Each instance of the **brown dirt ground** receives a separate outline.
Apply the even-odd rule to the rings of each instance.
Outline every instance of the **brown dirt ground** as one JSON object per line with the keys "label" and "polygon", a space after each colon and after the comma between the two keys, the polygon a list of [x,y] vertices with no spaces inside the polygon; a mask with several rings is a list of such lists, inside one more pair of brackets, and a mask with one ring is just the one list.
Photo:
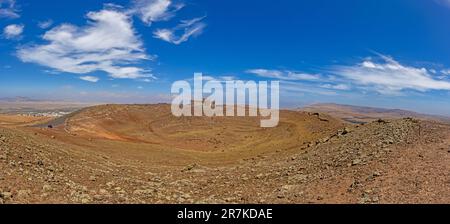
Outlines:
{"label": "brown dirt ground", "polygon": [[176,118],[171,116],[169,105],[107,105],[87,108],[69,117],[64,124],[53,129],[5,125],[0,126],[0,203],[7,203],[450,203],[450,127],[442,123],[409,119],[381,120],[362,125],[350,125],[324,114],[290,111],[281,111],[281,123],[277,128],[266,129],[258,127],[259,118]]}

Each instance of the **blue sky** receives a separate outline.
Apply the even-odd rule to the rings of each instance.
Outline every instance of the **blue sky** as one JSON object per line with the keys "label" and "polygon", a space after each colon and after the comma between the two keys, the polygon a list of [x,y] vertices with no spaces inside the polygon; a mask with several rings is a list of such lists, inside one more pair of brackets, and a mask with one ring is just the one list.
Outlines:
{"label": "blue sky", "polygon": [[170,88],[173,81],[192,78],[194,72],[201,72],[216,79],[271,80],[281,80],[281,102],[283,107],[295,107],[318,102],[329,102],[406,109],[428,113],[450,115],[450,0],[347,0],[261,1],[155,0],[88,1],[12,0],[0,0],[0,97],[24,96],[41,99],[105,102],[156,102],[169,100]]}

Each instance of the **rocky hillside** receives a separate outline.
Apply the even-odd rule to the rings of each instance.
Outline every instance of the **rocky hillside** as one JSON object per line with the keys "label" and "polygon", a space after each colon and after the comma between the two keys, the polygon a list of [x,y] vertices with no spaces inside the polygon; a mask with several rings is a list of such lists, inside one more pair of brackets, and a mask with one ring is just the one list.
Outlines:
{"label": "rocky hillside", "polygon": [[450,128],[446,125],[434,122],[411,119],[398,120],[379,120],[363,125],[347,127],[289,151],[279,149],[275,146],[273,152],[238,160],[233,163],[218,165],[207,165],[201,159],[183,166],[161,165],[157,166],[129,158],[117,157],[104,151],[86,151],[83,147],[58,141],[59,137],[47,138],[40,133],[31,134],[27,131],[0,127],[0,203],[241,203],[246,202],[253,203],[450,203]]}
{"label": "rocky hillside", "polygon": [[383,108],[367,107],[347,105],[336,104],[330,103],[323,103],[319,104],[315,104],[304,107],[299,109],[303,111],[325,113],[350,123],[365,123],[373,121],[379,119],[398,119],[408,117],[419,119],[431,120],[443,122],[450,123],[450,118],[444,116],[432,115],[424,114],[406,110],[396,109],[387,109]]}

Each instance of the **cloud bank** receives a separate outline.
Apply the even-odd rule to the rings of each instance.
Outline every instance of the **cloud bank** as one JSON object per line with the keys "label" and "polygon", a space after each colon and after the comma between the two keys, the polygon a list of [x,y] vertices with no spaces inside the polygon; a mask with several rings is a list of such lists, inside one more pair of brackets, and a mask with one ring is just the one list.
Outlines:
{"label": "cloud bank", "polygon": [[337,66],[333,68],[331,72],[337,75],[341,78],[349,81],[358,86],[374,90],[382,94],[397,94],[404,90],[413,90],[423,92],[431,90],[450,90],[450,82],[445,80],[440,80],[433,76],[433,73],[425,68],[418,68],[401,64],[392,58],[384,55],[380,55],[381,62],[376,62],[372,59],[368,59],[359,64],[351,66]]}
{"label": "cloud bank", "polygon": [[379,54],[374,58],[368,58],[359,63],[352,65],[346,65],[332,66],[324,69],[322,74],[312,74],[301,72],[295,72],[287,70],[261,69],[250,69],[245,72],[266,78],[282,80],[285,84],[282,89],[301,92],[303,87],[304,92],[323,94],[328,94],[346,91],[354,91],[358,90],[365,93],[374,92],[378,94],[391,95],[401,95],[407,91],[416,91],[420,92],[433,91],[450,91],[450,71],[446,69],[438,69],[410,66],[402,64],[391,57]]}
{"label": "cloud bank", "polygon": [[38,45],[34,45],[22,47],[18,50],[17,54],[20,59],[25,62],[31,62],[52,68],[58,71],[79,74],[85,74],[97,71],[103,71],[113,78],[123,78],[134,79],[154,76],[149,71],[132,65],[152,58],[146,54],[142,42],[134,30],[130,17],[124,13],[115,10],[105,9],[97,12],[89,12],[87,15],[88,21],[88,25],[81,27],[69,24],[64,24],[56,27],[48,31],[43,35],[43,40],[48,43]]}
{"label": "cloud bank", "polygon": [[[107,73],[111,78],[130,79],[139,79],[147,82],[157,78],[149,70],[141,67],[142,63],[155,57],[147,54],[140,37],[134,28],[132,18],[136,16],[149,26],[155,22],[168,20],[175,16],[176,12],[185,6],[170,0],[135,0],[131,8],[127,8],[113,4],[105,4],[103,10],[86,13],[87,21],[85,26],[78,26],[71,24],[63,24],[46,31],[42,38],[44,43],[21,46],[17,51],[17,56],[24,62],[34,63],[51,68],[56,72],[64,72],[78,74],[87,74],[99,71]],[[186,41],[192,36],[200,35],[205,25],[201,20],[205,17],[188,20],[182,20],[180,24],[173,28],[167,29],[159,29],[154,32],[154,36],[165,41],[178,45]],[[16,25],[5,29],[5,37],[9,39],[20,36],[24,28]],[[46,29],[54,25],[51,19],[37,23],[40,28]],[[6,2],[11,9],[16,2],[12,0],[0,0],[0,4]],[[82,76],[82,80],[93,81],[92,76]]]}

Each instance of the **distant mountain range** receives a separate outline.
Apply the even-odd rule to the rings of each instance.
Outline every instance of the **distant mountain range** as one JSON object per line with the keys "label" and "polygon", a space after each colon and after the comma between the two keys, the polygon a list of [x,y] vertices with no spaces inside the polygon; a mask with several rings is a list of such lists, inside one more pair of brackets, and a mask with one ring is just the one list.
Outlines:
{"label": "distant mountain range", "polygon": [[330,115],[351,123],[366,123],[378,119],[391,119],[409,117],[421,119],[434,120],[444,122],[450,122],[450,117],[441,116],[435,115],[424,114],[406,110],[396,109],[391,109],[368,107],[348,105],[344,105],[331,103],[322,103],[318,104],[313,104],[299,109],[303,111],[326,113]]}
{"label": "distant mountain range", "polygon": [[69,112],[74,111],[81,108],[94,105],[91,103],[87,103],[64,101],[46,100],[40,99],[36,99],[25,97],[17,96],[19,97],[0,97],[0,113],[17,114],[17,113],[22,114],[50,113],[58,113],[62,111],[65,112]]}
{"label": "distant mountain range", "polygon": [[0,97],[0,101],[3,102],[39,102],[44,100],[31,99],[33,98],[18,96],[16,97]]}

